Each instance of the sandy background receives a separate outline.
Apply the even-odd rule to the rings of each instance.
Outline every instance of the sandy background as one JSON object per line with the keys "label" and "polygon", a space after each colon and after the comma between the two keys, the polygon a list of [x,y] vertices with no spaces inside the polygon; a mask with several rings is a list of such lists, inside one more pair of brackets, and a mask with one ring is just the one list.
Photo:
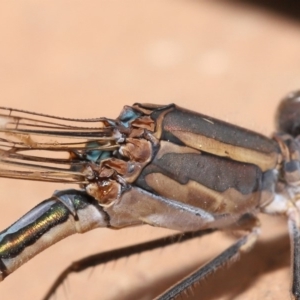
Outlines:
{"label": "sandy background", "polygon": [[[279,99],[289,91],[300,88],[300,24],[295,8],[289,14],[282,8],[271,5],[258,6],[247,1],[194,1],[190,0],[140,1],[136,0],[92,1],[28,1],[1,1],[0,6],[0,105],[70,117],[117,117],[123,105],[138,102],[168,103],[173,102],[190,109],[229,121],[268,135],[273,131],[273,118]],[[175,281],[218,253],[232,242],[232,238],[218,233],[206,238],[118,261],[71,277],[65,289],[60,289],[55,299],[151,299]],[[181,299],[228,299],[288,299],[289,279],[289,246],[285,221],[281,218],[262,217],[263,234],[255,248],[232,267],[223,269]],[[39,299],[62,269],[73,261],[86,255],[153,238],[168,232],[145,226],[116,232],[104,229],[68,238],[36,257],[0,284],[0,299]],[[0,228],[5,228],[40,201],[49,197],[54,190],[69,187],[56,185],[0,179]]]}

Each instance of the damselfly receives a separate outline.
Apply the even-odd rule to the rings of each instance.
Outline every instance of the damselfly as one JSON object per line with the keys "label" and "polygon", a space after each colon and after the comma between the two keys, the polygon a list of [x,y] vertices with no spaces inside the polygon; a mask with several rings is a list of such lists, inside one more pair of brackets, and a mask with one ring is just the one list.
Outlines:
{"label": "damselfly", "polygon": [[[117,119],[104,118],[81,120],[56,117],[2,107],[0,109],[0,177],[62,183],[77,183],[81,188],[55,192],[53,196],[39,204],[10,227],[0,233],[0,281],[38,253],[65,237],[77,232],[82,233],[95,228],[104,227],[115,229],[145,224],[177,230],[183,234],[181,241],[218,230],[242,230],[246,234],[220,255],[161,295],[157,299],[174,299],[194,283],[199,281],[228,261],[249,250],[257,240],[260,230],[257,214],[261,212],[269,214],[282,214],[287,216],[292,247],[292,259],[293,276],[292,294],[295,299],[300,299],[300,228],[300,120],[300,91],[288,95],[280,104],[277,115],[277,133],[270,138],[225,122],[181,108],[173,104],[164,106],[148,104],[137,104],[125,107]],[[174,240],[162,239],[90,257],[72,267],[79,270],[121,257],[169,244]],[[73,269],[69,268],[61,274],[45,298],[48,300]]]}

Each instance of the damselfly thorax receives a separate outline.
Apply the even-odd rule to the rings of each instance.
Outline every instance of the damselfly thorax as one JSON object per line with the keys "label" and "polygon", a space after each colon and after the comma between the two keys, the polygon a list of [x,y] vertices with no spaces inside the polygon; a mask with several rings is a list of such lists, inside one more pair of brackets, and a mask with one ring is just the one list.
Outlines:
{"label": "damselfly thorax", "polygon": [[[293,283],[292,294],[295,299],[300,299],[300,264],[299,260],[300,230],[299,196],[300,192],[300,92],[295,92],[288,95],[280,104],[277,115],[277,133],[270,138],[251,131],[174,105],[135,104],[125,107],[117,119],[104,118],[81,120],[55,117],[8,108],[0,107],[0,177],[50,182],[78,184],[80,188],[55,192],[52,197],[42,202],[11,226],[0,234],[0,281],[38,253],[65,237],[77,232],[81,233],[100,227],[115,229],[145,224],[177,230],[182,241],[210,233],[216,230],[242,231],[246,234],[217,257],[161,295],[157,299],[174,299],[183,291],[241,253],[249,250],[255,243],[261,231],[257,217],[258,213],[287,215],[292,247]],[[65,270],[44,298],[48,300],[70,272],[136,253],[170,244],[175,238],[157,240],[100,254],[78,262],[76,266]]]}

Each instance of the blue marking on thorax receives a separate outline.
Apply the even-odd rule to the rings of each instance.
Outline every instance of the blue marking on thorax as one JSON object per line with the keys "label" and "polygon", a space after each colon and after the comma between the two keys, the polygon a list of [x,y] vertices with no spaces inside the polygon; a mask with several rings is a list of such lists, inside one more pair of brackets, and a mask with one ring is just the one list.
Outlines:
{"label": "blue marking on thorax", "polygon": [[[92,161],[90,162],[98,163],[103,160],[107,158],[111,157],[112,153],[111,151],[105,151],[96,149],[92,149],[90,150],[86,150],[85,152],[87,160]],[[87,144],[87,148],[96,148],[100,146],[99,143],[95,142],[90,142],[88,143]]]}
{"label": "blue marking on thorax", "polygon": [[126,106],[128,107],[124,107],[123,112],[122,110],[121,114],[118,119],[119,119],[121,124],[125,127],[128,128],[130,125],[130,123],[142,115],[142,114],[134,110],[130,107]]}

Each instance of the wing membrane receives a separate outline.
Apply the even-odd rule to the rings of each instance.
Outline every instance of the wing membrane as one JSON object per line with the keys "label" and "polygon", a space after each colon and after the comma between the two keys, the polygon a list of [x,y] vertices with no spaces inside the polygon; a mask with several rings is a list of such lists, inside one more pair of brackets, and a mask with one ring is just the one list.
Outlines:
{"label": "wing membrane", "polygon": [[84,153],[91,150],[108,151],[113,151],[118,148],[116,141],[117,137],[114,131],[114,120],[105,118],[87,119],[79,119],[63,118],[7,108],[0,106],[0,177],[56,182],[75,183],[85,183],[85,178],[83,170],[87,162],[84,158]]}

